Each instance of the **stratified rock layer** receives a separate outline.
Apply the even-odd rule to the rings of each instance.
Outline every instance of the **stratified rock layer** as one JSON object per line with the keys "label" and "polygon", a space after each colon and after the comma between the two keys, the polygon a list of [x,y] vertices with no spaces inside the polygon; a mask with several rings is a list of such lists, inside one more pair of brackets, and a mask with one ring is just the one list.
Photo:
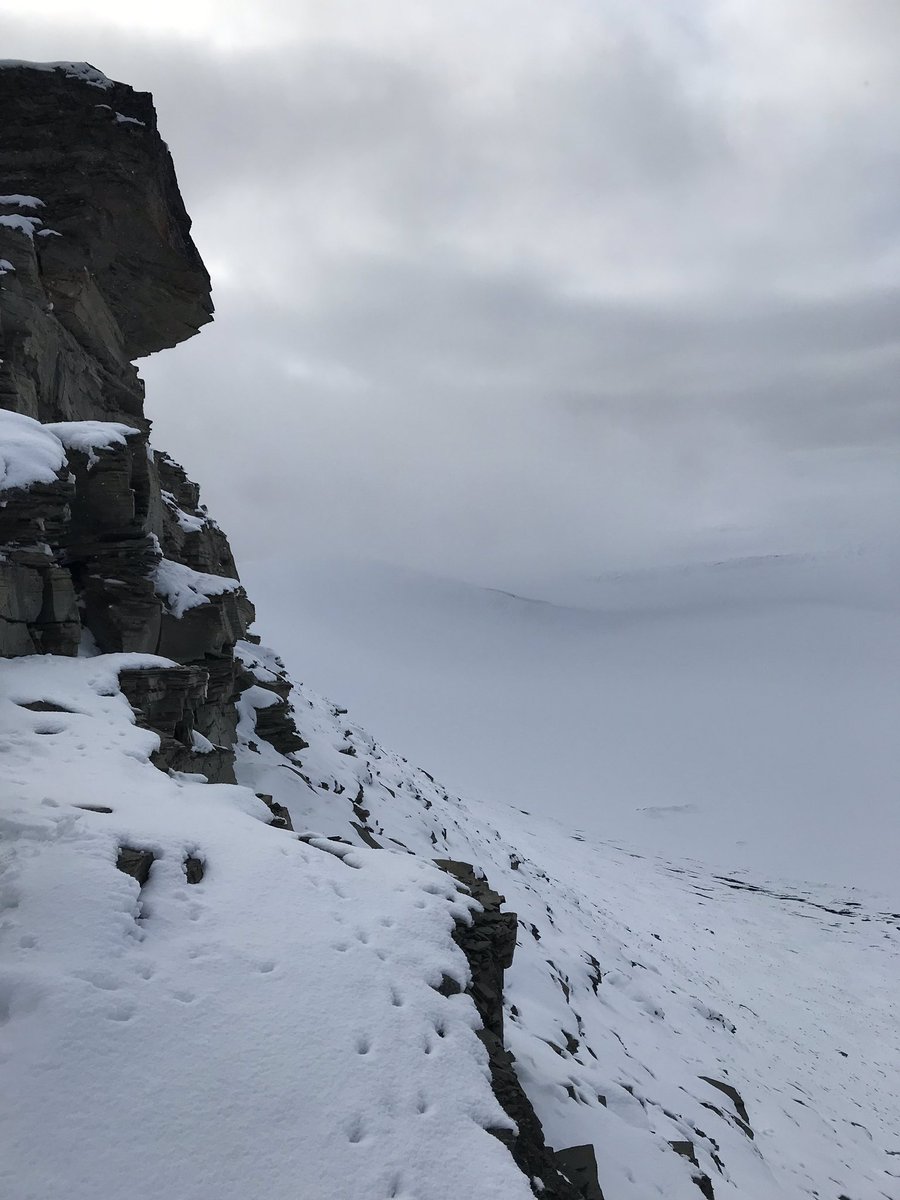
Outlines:
{"label": "stratified rock layer", "polygon": [[[175,462],[149,446],[143,385],[131,360],[191,337],[212,315],[209,278],[192,238],[168,149],[158,134],[152,98],[75,63],[50,69],[22,64],[0,68],[0,407],[32,419],[62,441],[65,462],[55,478],[0,489],[0,655],[75,654],[84,641],[102,651],[155,653],[191,666],[188,691],[178,671],[161,672],[127,688],[144,721],[162,736],[158,766],[202,773],[217,781],[233,780],[234,699],[242,688],[232,651],[254,616],[240,583],[227,539],[200,503],[199,490]],[[296,737],[288,705],[279,698],[280,738],[286,747]],[[114,421],[119,437],[103,435]]]}

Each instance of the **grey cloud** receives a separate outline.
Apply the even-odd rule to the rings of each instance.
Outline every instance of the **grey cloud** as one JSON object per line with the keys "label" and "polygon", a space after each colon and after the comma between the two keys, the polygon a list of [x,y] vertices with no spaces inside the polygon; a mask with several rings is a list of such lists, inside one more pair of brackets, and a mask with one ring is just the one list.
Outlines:
{"label": "grey cloud", "polygon": [[866,0],[871,26],[834,6],[747,7],[723,1],[719,6],[671,6],[660,19],[621,5],[615,23],[504,68],[506,46],[496,46],[496,78],[478,79],[487,49],[446,42],[434,11],[434,53],[363,45],[330,31],[239,56],[222,56],[193,43],[77,31],[53,38],[20,18],[21,53],[48,58],[80,56],[154,93],[203,253],[221,273],[216,328],[144,369],[161,440],[202,479],[211,505],[247,552],[264,555],[311,539],[430,566],[449,560],[472,576],[502,563],[568,565],[715,536],[797,544],[819,523],[867,525],[870,510],[899,508],[889,462],[898,444],[900,176],[893,126],[900,90],[886,47],[897,33],[888,7]]}

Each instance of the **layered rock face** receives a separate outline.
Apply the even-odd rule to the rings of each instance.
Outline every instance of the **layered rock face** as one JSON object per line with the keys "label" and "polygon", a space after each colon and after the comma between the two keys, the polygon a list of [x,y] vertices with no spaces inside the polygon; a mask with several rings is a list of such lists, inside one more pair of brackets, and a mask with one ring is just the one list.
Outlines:
{"label": "layered rock face", "polygon": [[0,69],[0,192],[0,455],[18,445],[18,471],[0,478],[0,655],[75,654],[84,641],[103,652],[147,652],[185,664],[177,672],[160,668],[128,693],[162,738],[161,764],[197,771],[217,780],[233,780],[234,699],[246,684],[232,650],[254,617],[226,538],[200,504],[199,491],[175,462],[149,446],[143,387],[132,360],[187,339],[212,318],[209,277],[193,241],[168,149],[158,134],[152,99],[81,64],[22,65]]}

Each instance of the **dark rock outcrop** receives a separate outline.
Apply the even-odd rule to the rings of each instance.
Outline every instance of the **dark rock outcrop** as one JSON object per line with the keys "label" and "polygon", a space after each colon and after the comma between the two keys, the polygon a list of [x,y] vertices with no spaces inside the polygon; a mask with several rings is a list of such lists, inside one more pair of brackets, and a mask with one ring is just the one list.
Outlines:
{"label": "dark rock outcrop", "polygon": [[147,883],[152,865],[155,860],[154,852],[122,845],[119,849],[116,865],[119,870],[133,877],[142,888]]}
{"label": "dark rock outcrop", "polygon": [[481,911],[474,912],[471,925],[457,924],[453,936],[469,963],[471,978],[469,990],[482,1022],[480,1037],[488,1052],[492,1088],[503,1109],[517,1125],[517,1133],[493,1129],[496,1136],[507,1145],[518,1166],[529,1179],[540,1181],[539,1195],[550,1200],[594,1200],[595,1194],[569,1179],[562,1160],[546,1145],[541,1124],[516,1075],[513,1057],[503,1042],[503,982],[505,970],[512,965],[516,943],[517,919],[515,913],[501,911],[503,897],[492,889],[486,879],[469,864],[451,860],[435,860],[436,865],[454,876],[481,906]]}
{"label": "dark rock outcrop", "polygon": [[[131,361],[174,345],[193,334],[212,317],[209,276],[190,236],[191,223],[179,193],[171,157],[159,134],[151,96],[125,85],[75,71],[37,69],[22,65],[0,70],[0,113],[2,117],[0,172],[5,193],[35,196],[44,203],[34,214],[51,233],[34,240],[34,255],[22,258],[21,234],[1,245],[0,254],[13,262],[19,284],[8,324],[20,334],[12,339],[13,373],[6,384],[32,400],[30,415],[42,420],[105,419],[142,415],[142,389]],[[54,374],[58,383],[49,397],[47,385]]]}
{"label": "dark rock outcrop", "polygon": [[[0,203],[0,408],[40,423],[50,438],[59,438],[62,466],[54,478],[5,488],[0,477],[0,657],[46,653],[75,655],[84,640],[101,651],[158,654],[193,670],[150,670],[142,683],[130,671],[122,683],[140,721],[161,736],[154,762],[163,769],[200,773],[217,782],[232,782],[237,696],[251,682],[237,668],[232,650],[255,616],[240,584],[228,540],[200,503],[199,489],[170,457],[149,447],[143,385],[131,360],[188,339],[212,317],[209,277],[193,242],[168,150],[158,133],[152,99],[79,63],[53,68],[17,65],[0,68],[0,171],[5,199]],[[302,747],[283,688],[269,707],[259,709],[258,735],[285,751]]]}

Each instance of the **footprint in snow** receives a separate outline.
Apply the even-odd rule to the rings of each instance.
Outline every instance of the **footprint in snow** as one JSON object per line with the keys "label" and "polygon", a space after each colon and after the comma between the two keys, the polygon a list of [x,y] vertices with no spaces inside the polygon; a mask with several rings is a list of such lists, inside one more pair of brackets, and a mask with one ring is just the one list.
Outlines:
{"label": "footprint in snow", "polygon": [[136,1010],[135,1005],[129,1002],[122,1002],[117,1004],[105,1014],[108,1020],[119,1022],[128,1022],[135,1014]]}
{"label": "footprint in snow", "polygon": [[97,989],[110,992],[119,990],[121,986],[121,982],[114,976],[108,973],[96,971],[75,971],[73,976],[87,983]]}

